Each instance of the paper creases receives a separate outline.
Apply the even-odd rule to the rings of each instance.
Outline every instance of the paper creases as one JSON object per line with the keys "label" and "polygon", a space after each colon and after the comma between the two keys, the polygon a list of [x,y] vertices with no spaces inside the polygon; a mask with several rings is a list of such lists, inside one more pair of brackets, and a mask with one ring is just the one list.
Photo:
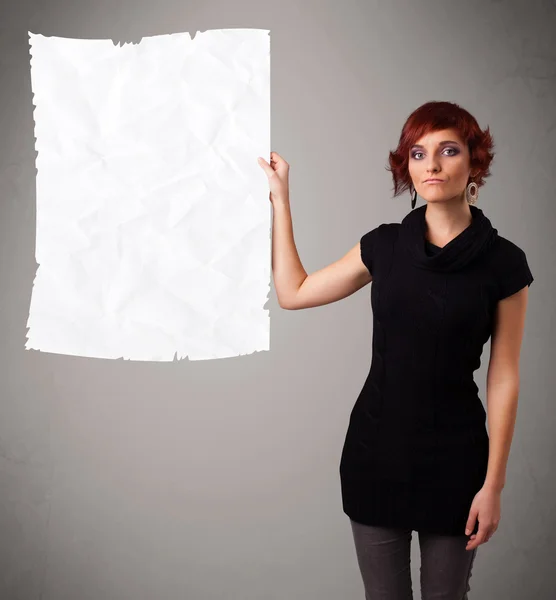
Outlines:
{"label": "paper creases", "polygon": [[270,154],[270,76],[269,31],[254,29],[229,29],[198,32],[193,40],[188,33],[144,37],[139,44],[114,45],[111,40],[78,40],[30,34],[32,83],[37,157],[37,212],[36,259],[39,264],[33,286],[28,323],[28,349],[90,357],[159,361],[188,357],[193,360],[230,357],[269,349],[269,315],[264,307],[270,290],[270,208],[267,180],[256,159]]}

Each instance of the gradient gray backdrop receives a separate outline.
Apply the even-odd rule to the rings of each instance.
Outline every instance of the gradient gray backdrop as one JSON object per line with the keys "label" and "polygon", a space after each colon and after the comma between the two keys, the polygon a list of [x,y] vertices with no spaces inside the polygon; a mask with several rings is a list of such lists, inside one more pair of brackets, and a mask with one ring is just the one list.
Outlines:
{"label": "gradient gray backdrop", "polygon": [[[270,298],[271,350],[239,358],[199,362],[147,363],[91,359],[25,350],[26,323],[35,270],[35,158],[28,30],[45,35],[134,41],[157,34],[225,28],[271,29],[272,148],[290,163],[291,200],[296,244],[309,274],[342,256],[365,232],[383,222],[399,222],[410,209],[409,193],[392,200],[392,180],[385,168],[388,151],[395,146],[404,120],[414,108],[429,100],[454,100],[475,115],[482,127],[490,125],[498,153],[478,204],[501,233],[525,249],[534,277],[522,350],[520,403],[498,533],[478,553],[471,581],[471,600],[549,600],[556,597],[554,481],[556,373],[553,348],[556,323],[554,295],[556,124],[556,7],[553,1],[294,1],[59,1],[5,2],[0,6],[0,313],[2,345],[0,367],[0,600],[362,600],[363,592],[348,520],[341,507],[339,460],[351,410],[369,369],[371,346],[370,285],[342,302],[304,311],[280,310],[272,287]],[[415,598],[419,598],[419,550],[414,534],[412,564]],[[486,345],[477,379],[483,401],[490,344]]]}

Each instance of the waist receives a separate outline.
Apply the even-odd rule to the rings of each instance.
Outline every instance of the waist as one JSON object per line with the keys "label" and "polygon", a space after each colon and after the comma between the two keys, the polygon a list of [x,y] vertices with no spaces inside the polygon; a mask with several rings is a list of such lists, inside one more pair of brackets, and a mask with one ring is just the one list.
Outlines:
{"label": "waist", "polygon": [[468,431],[479,431],[485,428],[486,413],[475,386],[456,387],[452,390],[440,389],[430,380],[421,385],[409,386],[401,382],[386,381],[379,385],[371,378],[366,381],[353,410],[376,422],[377,427],[408,433],[413,432],[438,430],[448,435]]}

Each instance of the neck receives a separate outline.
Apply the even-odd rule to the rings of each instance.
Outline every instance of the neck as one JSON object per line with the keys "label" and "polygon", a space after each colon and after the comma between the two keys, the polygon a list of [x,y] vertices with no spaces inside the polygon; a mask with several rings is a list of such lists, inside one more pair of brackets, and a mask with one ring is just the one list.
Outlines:
{"label": "neck", "polygon": [[472,223],[473,218],[468,202],[463,198],[457,198],[444,202],[428,202],[425,213],[426,233],[426,239],[435,245],[442,246],[458,235]]}

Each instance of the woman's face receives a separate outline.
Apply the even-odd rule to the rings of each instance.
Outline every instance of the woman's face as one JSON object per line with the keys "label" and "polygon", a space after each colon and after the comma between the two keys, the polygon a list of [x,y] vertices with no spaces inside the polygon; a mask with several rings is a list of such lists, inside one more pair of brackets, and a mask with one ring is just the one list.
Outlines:
{"label": "woman's face", "polygon": [[[429,202],[444,202],[462,198],[470,175],[469,154],[467,146],[461,139],[455,129],[447,129],[429,133],[417,141],[416,145],[410,149],[409,162],[409,172],[415,189],[420,197]],[[442,181],[437,183],[427,182],[428,178],[436,178]]]}

